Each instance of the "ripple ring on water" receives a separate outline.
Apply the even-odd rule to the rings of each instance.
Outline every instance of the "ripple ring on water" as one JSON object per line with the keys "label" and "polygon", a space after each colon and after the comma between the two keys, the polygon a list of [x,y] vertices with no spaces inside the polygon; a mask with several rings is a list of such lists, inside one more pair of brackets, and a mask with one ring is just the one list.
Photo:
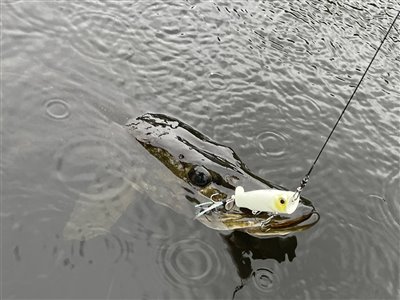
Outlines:
{"label": "ripple ring on water", "polygon": [[265,293],[270,291],[273,286],[273,280],[274,274],[271,270],[264,268],[260,268],[255,271],[254,270],[253,276],[252,278],[255,286],[259,291]]}
{"label": "ripple ring on water", "polygon": [[226,79],[224,75],[218,72],[214,72],[216,73],[210,73],[209,78],[209,83],[211,87],[216,89],[219,90],[224,90],[226,89],[228,85],[226,81]]}
{"label": "ripple ring on water", "polygon": [[68,103],[63,100],[59,99],[52,99],[48,101],[47,101],[45,105],[46,109],[46,113],[51,117],[55,119],[64,119],[70,116],[70,111]]}
{"label": "ripple ring on water", "polygon": [[286,103],[285,111],[287,111],[288,116],[291,120],[296,121],[294,120],[301,119],[304,123],[306,115],[307,120],[314,120],[319,118],[321,114],[321,108],[319,104],[315,100],[303,95],[297,95],[293,97],[293,101],[290,104]]}
{"label": "ripple ring on water", "polygon": [[129,23],[122,17],[117,15],[94,11],[75,14],[72,18],[73,35],[71,38],[71,44],[73,48],[86,57],[96,60],[106,60],[110,58],[122,58],[131,56],[133,52],[133,48],[128,41],[130,37]]}
{"label": "ripple ring on water", "polygon": [[269,156],[276,157],[280,157],[284,155],[288,146],[288,137],[282,133],[278,133],[270,131],[266,131],[257,135],[255,140],[258,145],[259,153],[264,157]]}
{"label": "ripple ring on water", "polygon": [[129,165],[129,155],[115,143],[112,143],[104,139],[97,137],[84,137],[71,141],[67,144],[56,153],[56,167],[57,177],[70,189],[83,195],[95,195],[103,193],[105,190],[110,191],[118,195],[119,191],[124,188],[125,182],[124,177],[127,172],[124,168],[125,165]]}
{"label": "ripple ring on water", "polygon": [[159,255],[158,262],[162,269],[164,275],[168,282],[176,286],[189,288],[194,286],[198,287],[207,285],[214,281],[221,271],[221,266],[216,252],[211,246],[200,240],[196,239],[185,239],[170,245],[161,247]]}
{"label": "ripple ring on water", "polygon": [[[357,219],[351,220],[350,216],[348,219],[338,218],[337,212],[334,211],[328,212],[324,215],[324,223],[318,227],[316,235],[323,246],[313,258],[316,263],[323,261],[331,266],[329,271],[339,275],[334,287],[338,290],[348,290],[356,282],[361,279],[366,280],[372,278],[368,273],[369,264],[362,263],[369,260],[374,249],[373,245],[369,248],[362,246],[368,243],[370,233],[366,229],[352,221],[361,221]],[[330,257],[326,254],[329,253],[330,249],[334,249],[338,255],[334,257]],[[381,257],[382,259],[379,264],[383,265],[385,257]],[[341,213],[348,216],[347,213],[342,211]],[[369,283],[374,284],[379,282],[375,281]],[[340,234],[347,231],[347,235]],[[325,276],[323,273],[321,276]]]}
{"label": "ripple ring on water", "polygon": [[[103,239],[99,239],[92,241],[89,243],[83,240],[79,241],[72,241],[71,244],[70,251],[68,259],[71,261],[79,261],[78,256],[82,258],[86,258],[90,264],[94,264],[99,263],[96,259],[90,256],[97,251],[107,253],[106,258],[109,263],[118,263],[121,261],[126,261],[130,260],[132,255],[134,251],[132,241],[124,240],[117,236],[118,235],[110,234]],[[104,258],[103,258],[100,263],[104,263]]]}

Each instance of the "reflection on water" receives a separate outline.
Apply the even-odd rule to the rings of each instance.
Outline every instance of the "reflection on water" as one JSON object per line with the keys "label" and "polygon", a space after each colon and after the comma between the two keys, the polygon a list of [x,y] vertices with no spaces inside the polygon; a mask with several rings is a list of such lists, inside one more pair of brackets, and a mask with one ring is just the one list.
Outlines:
{"label": "reflection on water", "polygon": [[[400,204],[397,200],[400,186],[398,129],[400,66],[399,23],[395,25],[349,109],[321,158],[305,193],[313,202],[322,217],[317,226],[297,235],[284,238],[255,240],[241,233],[219,234],[154,202],[146,189],[138,189],[121,179],[166,182],[169,175],[151,161],[117,123],[148,112],[158,112],[177,117],[219,143],[232,147],[255,174],[284,186],[295,187],[314,157],[400,6],[397,1],[258,1],[236,2],[204,1],[20,1],[6,0],[1,3],[2,18],[1,39],[2,94],[1,225],[2,296],[6,299],[122,299],[126,298],[209,299],[223,298],[248,299],[339,299],[395,299],[399,297],[399,264]],[[64,240],[64,227],[76,207],[78,212],[110,217],[115,204],[126,211],[106,233],[84,242]],[[85,210],[85,202],[117,199],[107,204],[109,214],[99,206],[96,211]],[[80,227],[87,230],[89,224],[83,222]]]}
{"label": "reflection on water", "polygon": [[296,257],[295,251],[297,246],[297,240],[296,236],[261,239],[250,236],[242,232],[234,232],[228,235],[221,235],[228,248],[228,250],[241,280],[241,284],[234,289],[233,298],[235,298],[237,293],[243,288],[252,289],[247,280],[251,278],[254,285],[260,292],[264,293],[273,292],[272,286],[280,283],[275,278],[273,270],[266,268],[260,268],[256,269],[252,264],[256,260],[260,260],[273,259],[280,263],[286,260],[291,261]]}

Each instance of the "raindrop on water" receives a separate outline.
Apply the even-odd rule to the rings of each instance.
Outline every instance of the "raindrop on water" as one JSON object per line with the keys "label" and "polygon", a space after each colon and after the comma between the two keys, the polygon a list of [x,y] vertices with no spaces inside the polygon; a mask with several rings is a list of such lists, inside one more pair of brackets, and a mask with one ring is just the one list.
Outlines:
{"label": "raindrop on water", "polygon": [[53,99],[48,101],[47,101],[45,105],[46,107],[46,113],[51,117],[55,119],[64,119],[70,116],[70,111],[68,103],[63,100],[59,99]]}
{"label": "raindrop on water", "polygon": [[280,157],[284,155],[288,146],[288,138],[284,135],[282,133],[278,133],[270,131],[265,131],[258,135],[255,140],[258,144],[258,148],[259,148],[262,156],[267,156]]}
{"label": "raindrop on water", "polygon": [[216,72],[218,73],[211,73],[209,76],[209,83],[211,87],[219,90],[223,90],[227,88],[227,85],[225,77],[223,74]]}
{"label": "raindrop on water", "polygon": [[103,190],[111,188],[117,192],[122,187],[124,174],[120,167],[123,162],[129,162],[129,155],[122,149],[115,144],[107,141],[90,137],[83,138],[85,139],[71,141],[56,154],[56,167],[59,179],[71,189],[80,193],[91,194],[97,194],[102,192]]}
{"label": "raindrop on water", "polygon": [[273,272],[270,270],[265,268],[261,268],[256,270],[253,274],[253,281],[257,289],[261,291],[262,292],[267,292],[272,288],[273,284]]}
{"label": "raindrop on water", "polygon": [[200,240],[196,239],[186,239],[167,246],[164,246],[160,249],[159,260],[163,273],[167,281],[176,286],[189,288],[194,286],[198,287],[207,285],[214,281],[216,277],[221,275],[221,265],[216,251],[211,246]]}

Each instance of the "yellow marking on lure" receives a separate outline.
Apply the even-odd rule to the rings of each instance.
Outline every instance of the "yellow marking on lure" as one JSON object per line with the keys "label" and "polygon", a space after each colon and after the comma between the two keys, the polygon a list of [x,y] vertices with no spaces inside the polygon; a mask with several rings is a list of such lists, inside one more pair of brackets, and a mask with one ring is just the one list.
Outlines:
{"label": "yellow marking on lure", "polygon": [[281,213],[292,214],[296,209],[299,203],[300,198],[295,192],[272,189],[256,190],[245,192],[243,186],[238,186],[235,190],[235,195],[234,197],[236,206],[243,208],[247,208],[254,211],[266,212]]}

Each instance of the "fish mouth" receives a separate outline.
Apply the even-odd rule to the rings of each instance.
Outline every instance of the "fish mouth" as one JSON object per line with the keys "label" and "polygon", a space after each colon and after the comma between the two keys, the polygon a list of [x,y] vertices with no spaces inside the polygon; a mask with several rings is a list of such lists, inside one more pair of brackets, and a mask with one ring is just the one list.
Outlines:
{"label": "fish mouth", "polygon": [[[265,180],[253,174],[244,164],[233,150],[212,140],[188,125],[177,119],[161,114],[148,113],[128,122],[127,126],[130,133],[147,151],[167,168],[168,168],[180,183],[181,188],[179,201],[187,201],[193,204],[190,211],[181,211],[181,213],[193,218],[198,211],[194,206],[205,202],[226,200],[234,194],[235,187],[239,185],[244,186],[246,190],[259,189],[285,189],[281,186]],[[229,210],[223,207],[203,215],[197,219],[208,227],[217,230],[240,230],[257,237],[283,235],[307,229],[317,223],[319,219],[319,215],[310,201],[301,197],[298,207],[292,214],[273,214],[265,212],[254,215],[249,209],[234,207]],[[180,205],[168,204],[170,208],[175,209]],[[171,193],[171,197],[177,197]]]}
{"label": "fish mouth", "polygon": [[[315,225],[319,221],[320,216],[310,201],[302,197],[296,210],[296,211],[291,214],[275,214],[264,212],[254,215],[251,210],[235,207],[230,210],[223,209],[213,211],[200,217],[199,220],[205,225],[211,228],[221,230],[239,230],[247,233],[253,236],[258,237],[283,236],[291,233],[303,231]],[[219,226],[216,228],[216,223]]]}

